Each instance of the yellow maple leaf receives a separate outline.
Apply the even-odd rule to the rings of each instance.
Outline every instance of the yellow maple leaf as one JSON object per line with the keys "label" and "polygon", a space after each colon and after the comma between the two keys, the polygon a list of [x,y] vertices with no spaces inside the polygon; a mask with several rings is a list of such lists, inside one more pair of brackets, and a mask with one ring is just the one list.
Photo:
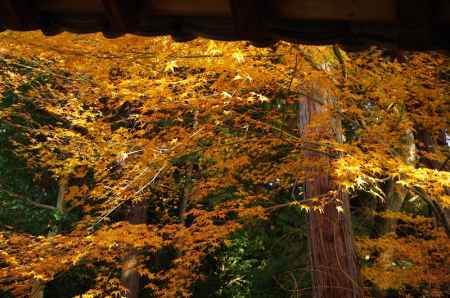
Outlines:
{"label": "yellow maple leaf", "polygon": [[243,53],[241,52],[243,51],[237,50],[232,54],[233,59],[235,59],[238,63],[242,63],[245,62],[245,58]]}
{"label": "yellow maple leaf", "polygon": [[220,55],[222,54],[222,50],[218,47],[217,43],[213,41],[209,41],[208,46],[206,53],[209,55],[214,56]]}
{"label": "yellow maple leaf", "polygon": [[175,69],[178,68],[177,62],[175,60],[171,60],[173,61],[168,62],[165,67],[164,72],[168,73],[170,72],[175,73]]}

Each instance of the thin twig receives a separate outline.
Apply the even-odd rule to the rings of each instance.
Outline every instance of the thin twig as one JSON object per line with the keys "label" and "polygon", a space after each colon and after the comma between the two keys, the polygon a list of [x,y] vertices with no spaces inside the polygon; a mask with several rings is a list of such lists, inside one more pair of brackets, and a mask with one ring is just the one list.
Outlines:
{"label": "thin twig", "polygon": [[[163,171],[168,165],[167,160],[164,165],[160,168],[150,181],[134,193],[134,195],[138,195],[142,193],[145,189],[154,183]],[[132,198],[126,198],[107,212],[107,213],[100,217],[97,221],[93,226],[95,227],[124,204],[124,203],[129,201]],[[200,128],[192,134],[190,136],[189,140],[191,139],[200,133],[205,128]],[[180,143],[168,149],[167,152],[172,152],[173,150],[185,143]],[[136,179],[132,180],[135,181]],[[129,186],[125,187],[128,188]]]}
{"label": "thin twig", "polygon": [[[36,43],[27,42],[28,45],[46,50],[50,50],[63,55],[81,56],[85,56],[87,55],[99,59],[105,59],[110,60],[114,59],[121,60],[149,59],[159,59],[158,53],[146,52],[136,52],[130,51],[126,52],[122,52],[121,55],[116,55],[109,53],[97,53],[90,51],[84,51],[69,49],[62,49],[58,47],[47,45],[44,46]],[[223,58],[228,55],[222,54],[209,55],[207,54],[192,54],[190,55],[179,56],[171,55],[166,57],[166,59],[176,60],[187,59],[200,59],[219,58]],[[263,57],[282,57],[284,54],[255,54],[251,55],[246,55],[246,57]],[[18,42],[15,39],[14,42]]]}
{"label": "thin twig", "polygon": [[450,224],[449,224],[447,216],[445,212],[438,202],[435,201],[428,197],[428,195],[423,190],[418,187],[414,187],[413,190],[415,193],[429,205],[436,219],[444,228],[449,239],[450,237]]}
{"label": "thin twig", "polygon": [[140,189],[136,192],[135,191],[135,195],[139,195],[140,194],[148,187],[152,184],[154,183],[161,173],[167,166],[167,163],[161,167],[151,180]]}
{"label": "thin twig", "polygon": [[27,203],[28,202],[31,206],[32,205],[36,207],[47,209],[53,211],[57,211],[58,209],[56,207],[49,205],[38,203],[29,199],[25,199]]}
{"label": "thin twig", "polygon": [[18,199],[22,199],[26,202],[33,206],[41,208],[46,209],[53,211],[56,211],[57,209],[56,207],[49,205],[36,202],[22,195],[14,193],[4,189],[0,189],[0,192],[2,192],[6,194],[11,197],[17,198]]}
{"label": "thin twig", "polygon": [[342,55],[341,50],[338,45],[333,45],[333,51],[336,57],[341,65],[342,69],[342,74],[345,82],[347,80],[348,76],[347,69],[345,63],[344,57]]}
{"label": "thin twig", "polygon": [[292,74],[290,82],[288,88],[288,94],[290,93],[292,86],[294,80],[296,76],[298,68],[298,54],[296,54],[295,59],[295,63],[294,70]]}
{"label": "thin twig", "polygon": [[[97,221],[93,226],[96,226],[104,220],[110,215],[114,212],[125,203],[129,201],[130,199],[131,198],[126,198],[128,199],[123,200],[118,204],[108,211],[107,213],[100,217]],[[159,176],[166,167],[167,165],[166,163],[165,165],[158,170],[158,171],[148,183],[140,189],[134,193],[134,195],[138,195],[144,191],[147,187],[154,183]]]}
{"label": "thin twig", "polygon": [[49,70],[45,70],[40,68],[27,65],[11,61],[2,57],[0,57],[0,61],[2,61],[8,65],[10,65],[27,69],[35,71],[42,73],[51,75],[56,77],[61,78],[65,80],[72,80],[82,82],[86,82],[83,80],[72,78],[58,74]]}
{"label": "thin twig", "polygon": [[[290,138],[295,140],[295,142],[291,142],[299,148],[306,151],[309,151],[324,155],[330,157],[334,157],[336,156],[332,154],[321,150],[305,146],[304,144],[309,144],[315,146],[320,146],[320,144],[317,144],[303,141],[298,137],[282,129],[263,121],[257,120],[250,118],[246,119],[257,124],[262,124],[269,127],[271,129],[278,131],[282,134]],[[236,111],[238,113],[243,116],[246,116],[242,114]],[[300,142],[303,145],[299,145]]]}

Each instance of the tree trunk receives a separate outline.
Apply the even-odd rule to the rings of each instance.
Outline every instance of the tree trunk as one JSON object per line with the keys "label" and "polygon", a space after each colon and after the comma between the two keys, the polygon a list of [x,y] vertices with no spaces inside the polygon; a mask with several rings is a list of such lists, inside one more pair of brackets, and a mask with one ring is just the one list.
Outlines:
{"label": "tree trunk", "polygon": [[30,297],[33,298],[44,298],[44,294],[45,284],[38,280],[34,280],[33,283],[31,292]]}
{"label": "tree trunk", "polygon": [[[62,217],[65,211],[64,208],[64,197],[66,192],[68,181],[67,177],[63,177],[60,181],[59,186],[57,199],[56,206],[56,210]],[[44,298],[45,283],[38,280],[34,280],[30,296],[32,298]],[[59,223],[56,224],[48,234],[48,236],[54,236],[58,234],[60,229]]]}
{"label": "tree trunk", "polygon": [[[386,200],[385,209],[388,211],[398,212],[400,211],[406,197],[407,192],[405,188],[397,183],[395,179],[388,179],[387,186],[385,192],[386,196]],[[382,227],[381,234],[386,234],[395,232],[396,230],[398,220],[395,218],[386,218],[382,223]]]}
{"label": "tree trunk", "polygon": [[[122,285],[128,289],[127,298],[138,298],[140,290],[140,277],[137,271],[138,261],[138,252],[132,249],[124,259],[122,265],[121,281]],[[148,208],[146,200],[132,206],[129,211],[128,217],[131,224],[145,224],[147,221],[147,210]]]}
{"label": "tree trunk", "polygon": [[[386,192],[386,210],[389,211],[399,212],[400,211],[408,192],[404,186],[399,185],[395,179],[389,179]],[[416,160],[416,148],[414,135],[412,131],[407,131],[404,138],[405,144],[402,149],[401,153],[401,157],[404,162],[409,165],[414,165]],[[394,218],[385,218],[382,234],[392,233],[396,231],[397,224],[398,220]]]}
{"label": "tree trunk", "polygon": [[[346,194],[338,189],[331,197],[328,192],[336,189],[328,169],[331,163],[331,158],[318,152],[306,151],[304,155],[307,162],[316,166],[306,169],[305,198],[308,199],[320,197],[326,201],[321,213],[312,209],[309,216],[309,238],[311,266],[313,297],[328,298],[363,297],[358,280],[358,269],[351,223],[349,199]],[[305,97],[301,99],[301,109],[299,115],[299,125],[303,137],[310,137],[310,141],[317,141],[321,138],[333,137],[343,142],[343,138],[340,126],[340,120],[332,119],[309,130],[308,126],[314,117],[324,112],[323,108],[317,100]],[[324,166],[319,168],[320,163]],[[329,196],[324,198],[321,196]]]}
{"label": "tree trunk", "polygon": [[[425,129],[421,128],[416,128],[419,147],[420,151],[425,151],[432,152],[436,146],[448,146],[447,144],[448,132],[443,131],[438,139],[434,140],[430,132]],[[448,218],[450,218],[450,208],[443,207],[437,202],[432,200],[429,202],[431,210],[434,214],[438,223],[443,225],[448,234],[449,227],[448,222]],[[419,161],[422,164],[429,168],[434,169],[440,171],[450,171],[450,156],[447,156],[447,158],[441,162],[427,158],[424,156],[422,156]],[[450,187],[447,187],[446,190],[447,195],[450,195]],[[422,199],[426,200],[432,198],[427,198],[421,195]],[[438,217],[438,213],[440,214]]]}
{"label": "tree trunk", "polygon": [[[183,196],[181,200],[180,206],[179,217],[183,225],[186,223],[186,211],[188,207],[190,199],[191,199],[191,195],[193,184],[193,175],[194,167],[192,163],[188,163],[185,175],[185,180],[183,190]],[[199,111],[195,110],[194,112],[193,127],[194,130],[197,129],[199,120],[198,122]]]}
{"label": "tree trunk", "polygon": [[[354,249],[353,234],[351,224],[349,202],[347,196],[343,193],[339,191],[339,196],[343,202],[342,205],[344,211],[341,213],[337,211],[335,202],[330,202],[324,209],[324,214],[317,212],[311,212],[309,219],[309,240],[311,261],[313,297],[327,298],[330,297],[362,297],[358,279],[358,266]],[[325,191],[329,186],[329,182],[327,178],[323,176],[310,181],[306,186],[307,190],[305,194],[309,197],[313,197]]]}
{"label": "tree trunk", "polygon": [[126,287],[128,291],[126,297],[131,298],[138,298],[140,289],[140,278],[138,272],[136,271],[137,261],[137,256],[138,256],[136,252],[132,251],[126,256],[122,265],[121,281],[122,285]]}

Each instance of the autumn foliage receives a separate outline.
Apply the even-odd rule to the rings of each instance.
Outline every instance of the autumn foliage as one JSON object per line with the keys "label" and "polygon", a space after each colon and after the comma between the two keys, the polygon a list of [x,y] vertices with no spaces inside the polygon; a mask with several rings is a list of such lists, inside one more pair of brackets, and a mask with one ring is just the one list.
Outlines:
{"label": "autumn foliage", "polygon": [[[312,47],[280,42],[272,48],[256,48],[244,42],[217,42],[200,39],[185,43],[175,43],[166,37],[146,38],[130,36],[108,41],[99,35],[62,34],[48,39],[35,32],[25,33],[4,32],[0,36],[0,134],[6,135],[2,144],[30,169],[34,184],[53,189],[53,193],[33,195],[12,191],[7,177],[0,178],[0,200],[19,200],[32,210],[44,208],[55,217],[45,232],[33,233],[19,228],[14,222],[0,223],[0,288],[20,298],[78,268],[95,271],[93,281],[76,295],[84,297],[120,297],[128,295],[126,276],[137,273],[140,286],[156,297],[189,297],[195,294],[195,284],[209,279],[202,269],[208,257],[232,245],[229,239],[237,232],[270,221],[273,214],[287,208],[293,208],[306,216],[313,213],[327,218],[327,208],[332,205],[337,217],[351,214],[342,197],[350,198],[361,278],[355,281],[365,296],[388,295],[389,290],[403,296],[445,297],[448,293],[450,234],[447,217],[450,206],[449,186],[448,139],[450,58],[443,52],[404,53],[373,46],[354,52],[335,46]],[[332,178],[333,189],[313,197],[305,197],[305,183],[318,171]],[[321,111],[306,127],[302,117],[305,99],[317,103]],[[308,295],[312,291],[291,285],[285,296]]]}

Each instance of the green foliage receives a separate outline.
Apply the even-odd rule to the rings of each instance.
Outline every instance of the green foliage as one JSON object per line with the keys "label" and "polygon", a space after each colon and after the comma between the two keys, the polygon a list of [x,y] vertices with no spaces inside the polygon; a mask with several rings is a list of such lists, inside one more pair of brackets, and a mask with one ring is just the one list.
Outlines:
{"label": "green foliage", "polygon": [[218,275],[219,279],[223,281],[222,285],[216,293],[220,297],[251,297],[253,292],[257,290],[255,286],[257,282],[261,282],[262,280],[258,281],[257,276],[265,272],[268,267],[267,258],[264,243],[263,235],[259,234],[254,235],[250,232],[245,230],[237,233],[231,240],[231,244],[225,247],[222,253],[218,257],[220,266]]}
{"label": "green foliage", "polygon": [[0,290],[0,298],[14,298],[14,295],[8,292],[3,292],[5,291]]}
{"label": "green foliage", "polygon": [[269,220],[256,222],[235,233],[225,245],[214,255],[205,260],[206,265],[201,272],[207,275],[206,281],[197,283],[194,288],[194,297],[231,297],[235,298],[254,297],[290,297],[294,293],[300,293],[302,289],[309,288],[310,278],[307,269],[308,256],[307,251],[306,216],[293,206],[273,213]]}
{"label": "green foliage", "polygon": [[218,189],[215,193],[211,194],[205,198],[203,203],[209,208],[213,208],[221,203],[225,202],[230,200],[237,199],[236,193],[235,195],[236,189],[233,187],[226,187],[228,188]]}
{"label": "green foliage", "polygon": [[[45,234],[50,231],[66,231],[71,229],[73,223],[80,217],[78,208],[73,208],[73,212],[62,214],[55,209],[59,188],[54,176],[52,170],[30,163],[36,153],[36,149],[24,154],[21,150],[26,146],[40,142],[48,141],[45,130],[38,132],[39,128],[48,126],[72,127],[69,121],[40,106],[28,93],[35,91],[45,94],[49,91],[41,90],[43,86],[48,89],[61,87],[51,74],[33,73],[27,68],[34,65],[33,61],[20,60],[19,64],[6,66],[11,73],[20,73],[26,75],[15,87],[8,87],[0,97],[0,146],[0,203],[2,208],[0,212],[0,225],[13,227],[18,230],[35,234]],[[62,155],[56,147],[52,153],[56,155]]]}
{"label": "green foliage", "polygon": [[75,297],[85,292],[91,288],[95,286],[96,268],[94,267],[77,266],[73,268],[69,271],[62,274],[46,285],[44,293],[44,298],[72,297]]}
{"label": "green foliage", "polygon": [[15,103],[18,98],[18,97],[14,92],[13,90],[9,89],[8,89],[4,91],[2,95],[2,101],[0,101],[0,108],[5,108],[9,107]]}
{"label": "green foliage", "polygon": [[11,145],[8,141],[8,137],[15,133],[15,132],[0,123],[0,226],[4,227],[8,226],[16,229],[34,234],[43,234],[47,232],[52,214],[51,210],[34,207],[29,201],[51,201],[55,196],[56,190],[51,186],[48,188],[37,185],[33,180],[33,171],[28,168],[25,162],[14,154]]}

